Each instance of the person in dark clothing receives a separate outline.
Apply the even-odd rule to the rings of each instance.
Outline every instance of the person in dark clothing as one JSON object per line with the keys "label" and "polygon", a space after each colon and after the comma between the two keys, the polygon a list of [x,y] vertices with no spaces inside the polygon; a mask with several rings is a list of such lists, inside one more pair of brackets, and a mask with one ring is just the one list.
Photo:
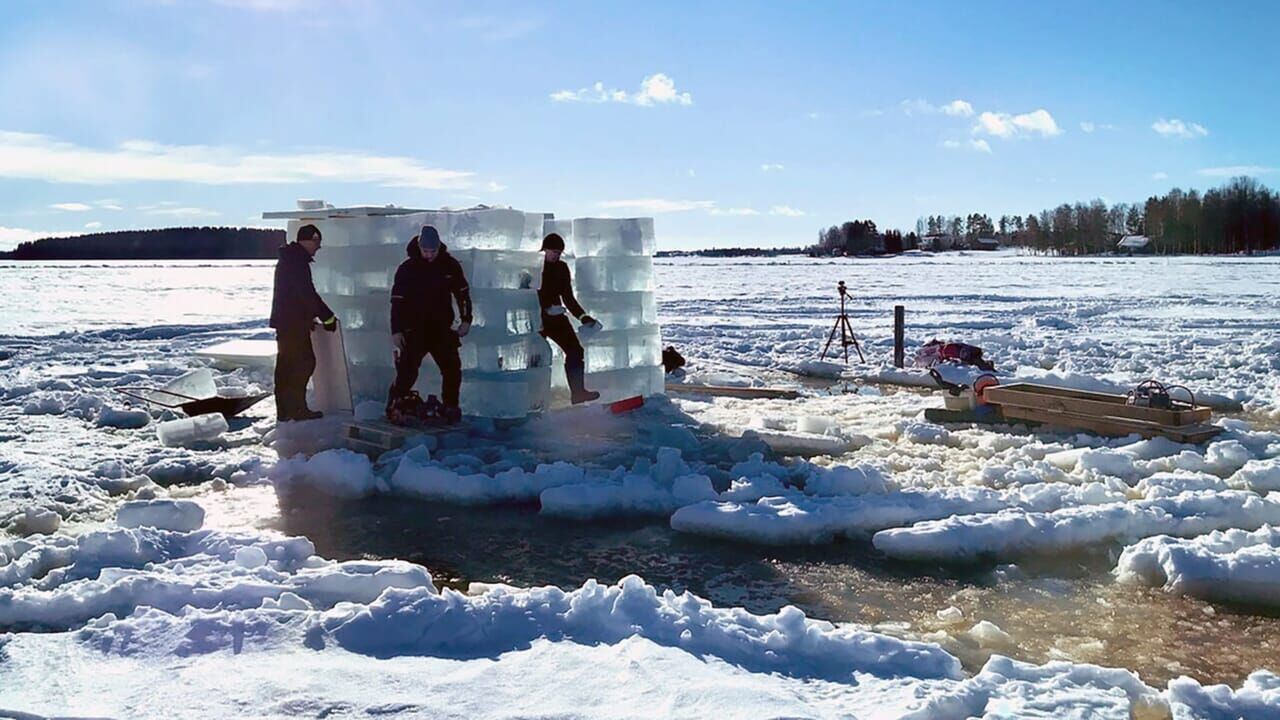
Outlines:
{"label": "person in dark clothing", "polygon": [[306,402],[306,385],[315,369],[316,362],[311,342],[311,330],[316,320],[320,320],[327,332],[337,331],[337,318],[315,290],[309,265],[321,246],[322,236],[317,226],[308,224],[298,229],[295,242],[281,246],[275,268],[272,307],[269,325],[276,330],[277,352],[275,371],[275,394],[278,420],[307,420],[321,417],[322,413],[308,409]]}
{"label": "person in dark clothing", "polygon": [[565,354],[566,377],[571,393],[571,403],[578,404],[598,399],[599,393],[585,389],[584,374],[585,370],[584,351],[572,326],[565,314],[567,308],[583,325],[595,324],[595,320],[585,313],[573,294],[570,271],[567,264],[560,259],[565,247],[563,238],[558,233],[550,233],[544,239],[542,245],[545,260],[543,268],[542,281],[538,294],[541,309],[542,335],[557,344]]}
{"label": "person in dark clothing", "polygon": [[[443,417],[449,422],[460,420],[459,395],[461,381],[460,338],[469,334],[472,318],[472,306],[468,284],[460,264],[441,241],[437,230],[431,226],[423,226],[420,235],[410,240],[406,248],[407,257],[396,270],[391,295],[391,327],[396,354],[396,378],[389,392],[388,410],[396,400],[409,394],[417,380],[421,362],[428,354],[434,358],[442,377]],[[457,304],[461,324],[454,330],[454,300]]]}

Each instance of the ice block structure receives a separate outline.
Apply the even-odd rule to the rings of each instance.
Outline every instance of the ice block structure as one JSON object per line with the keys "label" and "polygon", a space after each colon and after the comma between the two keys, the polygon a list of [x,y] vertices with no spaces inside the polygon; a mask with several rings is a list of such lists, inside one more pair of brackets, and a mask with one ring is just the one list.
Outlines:
{"label": "ice block structure", "polygon": [[[575,286],[587,311],[602,321],[605,330],[586,343],[588,386],[601,391],[602,401],[662,391],[660,339],[653,294],[652,255],[654,245],[652,220],[558,220],[547,214],[486,207],[455,211],[378,207],[335,208],[321,203],[299,201],[299,210],[264,214],[265,219],[287,219],[290,240],[302,224],[315,224],[325,239],[312,267],[314,284],[342,323],[353,404],[371,400],[384,402],[395,374],[390,331],[390,291],[397,266],[406,258],[406,243],[425,225],[434,225],[448,249],[460,261],[471,288],[474,323],[460,350],[463,372],[460,402],[464,414],[497,418],[517,418],[567,401],[567,392],[552,394],[553,374],[559,387],[564,387],[563,359],[540,335],[540,314],[536,291],[540,285],[543,256],[539,250],[545,233],[559,231],[571,247],[580,221],[584,235],[580,260],[592,275],[585,282],[575,277]],[[440,393],[440,376],[433,361],[425,359],[416,388],[423,396]]]}
{"label": "ice block structure", "polygon": [[571,268],[576,296],[583,308],[603,326],[600,331],[579,330],[585,354],[587,388],[601,392],[601,401],[608,402],[638,395],[647,396],[664,392],[664,378],[661,362],[661,336],[657,318],[653,258],[655,244],[652,218],[581,218],[572,220],[570,235],[564,235],[568,252],[572,252]]}

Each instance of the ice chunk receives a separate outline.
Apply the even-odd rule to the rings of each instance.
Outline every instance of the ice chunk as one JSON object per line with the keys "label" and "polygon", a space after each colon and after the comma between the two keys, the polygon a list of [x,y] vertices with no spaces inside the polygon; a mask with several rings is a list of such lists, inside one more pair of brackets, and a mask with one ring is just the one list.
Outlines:
{"label": "ice chunk", "polygon": [[[203,399],[215,397],[218,393],[211,371],[206,368],[199,368],[183,374],[163,385],[164,391],[193,399]],[[157,394],[157,398],[168,401],[164,404],[173,404],[174,400],[173,396],[167,397],[163,394]]]}
{"label": "ice chunk", "polygon": [[587,388],[601,393],[600,402],[607,403],[639,395],[646,396],[661,394],[664,390],[664,378],[661,366],[653,367],[627,368],[595,373],[588,372],[585,381]]}
{"label": "ice chunk", "polygon": [[151,527],[159,529],[183,532],[191,532],[201,528],[205,515],[204,510],[196,503],[185,500],[142,500],[123,503],[117,512],[117,525],[126,528]]}
{"label": "ice chunk", "polygon": [[574,250],[577,257],[616,256],[624,255],[641,256],[651,256],[654,252],[654,230],[652,218],[617,219],[613,218],[580,218],[572,220]]}
{"label": "ice chunk", "polygon": [[465,342],[459,353],[464,371],[475,369],[487,372],[495,372],[505,370],[520,370],[550,366],[551,352],[547,341],[538,334],[532,333],[526,335],[510,336],[503,342]]}
{"label": "ice chunk", "polygon": [[540,308],[536,292],[529,290],[473,289],[472,293],[473,305],[473,333],[495,333],[498,338],[504,335],[517,335],[535,332],[541,330]]}
{"label": "ice chunk", "polygon": [[550,367],[541,367],[522,370],[498,372],[464,371],[460,397],[460,403],[464,413],[494,418],[520,418],[546,406],[550,389]]}
{"label": "ice chunk", "polygon": [[202,441],[209,441],[217,438],[229,429],[226,419],[219,413],[211,413],[188,418],[182,418],[160,423],[156,426],[157,437],[162,444],[168,446],[183,446]]}
{"label": "ice chunk", "polygon": [[586,311],[607,329],[624,329],[638,326],[655,325],[657,321],[657,310],[655,293],[648,291],[626,292],[607,292],[585,291],[577,294],[577,298]]}
{"label": "ice chunk", "polygon": [[541,276],[544,260],[541,253],[528,251],[496,250],[462,250],[459,254],[468,283],[474,289],[486,289],[529,290],[538,288],[541,283]]}
{"label": "ice chunk", "polygon": [[653,290],[655,286],[653,272],[652,258],[645,256],[616,256],[612,257],[580,257],[576,259],[573,270],[575,289],[584,292],[632,292]]}

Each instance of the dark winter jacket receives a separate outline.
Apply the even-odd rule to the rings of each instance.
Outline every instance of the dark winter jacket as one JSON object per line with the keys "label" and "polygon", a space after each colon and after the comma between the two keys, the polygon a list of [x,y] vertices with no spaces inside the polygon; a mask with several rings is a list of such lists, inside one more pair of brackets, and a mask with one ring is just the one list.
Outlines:
{"label": "dark winter jacket", "polygon": [[538,291],[539,302],[544,315],[548,308],[562,304],[574,317],[580,318],[586,313],[574,296],[569,268],[563,260],[552,262],[544,262],[541,287]]}
{"label": "dark winter jacket", "polygon": [[462,322],[470,323],[472,319],[472,306],[468,284],[460,264],[443,243],[435,260],[429,262],[420,256],[416,240],[410,242],[406,249],[408,258],[400,264],[396,272],[391,293],[391,329],[393,333],[413,332],[434,333],[450,329],[454,320],[453,301],[457,303]]}
{"label": "dark winter jacket", "polygon": [[309,265],[314,260],[306,249],[294,242],[282,246],[279,251],[279,258],[275,268],[272,307],[269,326],[277,329],[292,330],[310,328],[314,320],[327,321],[335,316],[317,292],[314,286]]}

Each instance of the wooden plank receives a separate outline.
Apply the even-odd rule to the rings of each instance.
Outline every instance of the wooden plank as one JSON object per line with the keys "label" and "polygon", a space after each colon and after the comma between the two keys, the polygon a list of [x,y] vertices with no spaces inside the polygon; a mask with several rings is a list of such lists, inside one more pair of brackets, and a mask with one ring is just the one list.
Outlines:
{"label": "wooden plank", "polygon": [[1055,412],[1041,409],[1004,405],[1001,409],[1005,417],[1031,421],[1070,429],[1083,430],[1094,434],[1106,436],[1121,436],[1137,434],[1145,438],[1160,436],[1184,443],[1199,444],[1217,436],[1223,430],[1216,426],[1205,424],[1189,424],[1178,426],[1166,426],[1133,419],[1110,417],[1101,417]]}
{"label": "wooden plank", "polygon": [[667,392],[746,398],[765,399],[797,399],[800,395],[798,391],[780,388],[741,387],[667,382],[665,386]]}
{"label": "wooden plank", "polygon": [[994,386],[986,389],[984,396],[988,402],[1004,406],[1016,406],[1092,416],[1128,418],[1170,426],[1178,426],[1204,422],[1210,419],[1212,412],[1210,408],[1203,406],[1188,409],[1170,410],[1129,405],[1125,396],[1106,393],[1100,393],[1024,383],[1015,383],[1008,385]]}
{"label": "wooden plank", "polygon": [[970,410],[951,410],[944,408],[927,408],[924,412],[925,418],[931,422],[940,423],[984,424],[992,425],[1024,423],[1032,425],[1039,425],[1033,421],[1017,420],[1011,420],[1005,417],[998,406],[992,405],[986,405]]}

